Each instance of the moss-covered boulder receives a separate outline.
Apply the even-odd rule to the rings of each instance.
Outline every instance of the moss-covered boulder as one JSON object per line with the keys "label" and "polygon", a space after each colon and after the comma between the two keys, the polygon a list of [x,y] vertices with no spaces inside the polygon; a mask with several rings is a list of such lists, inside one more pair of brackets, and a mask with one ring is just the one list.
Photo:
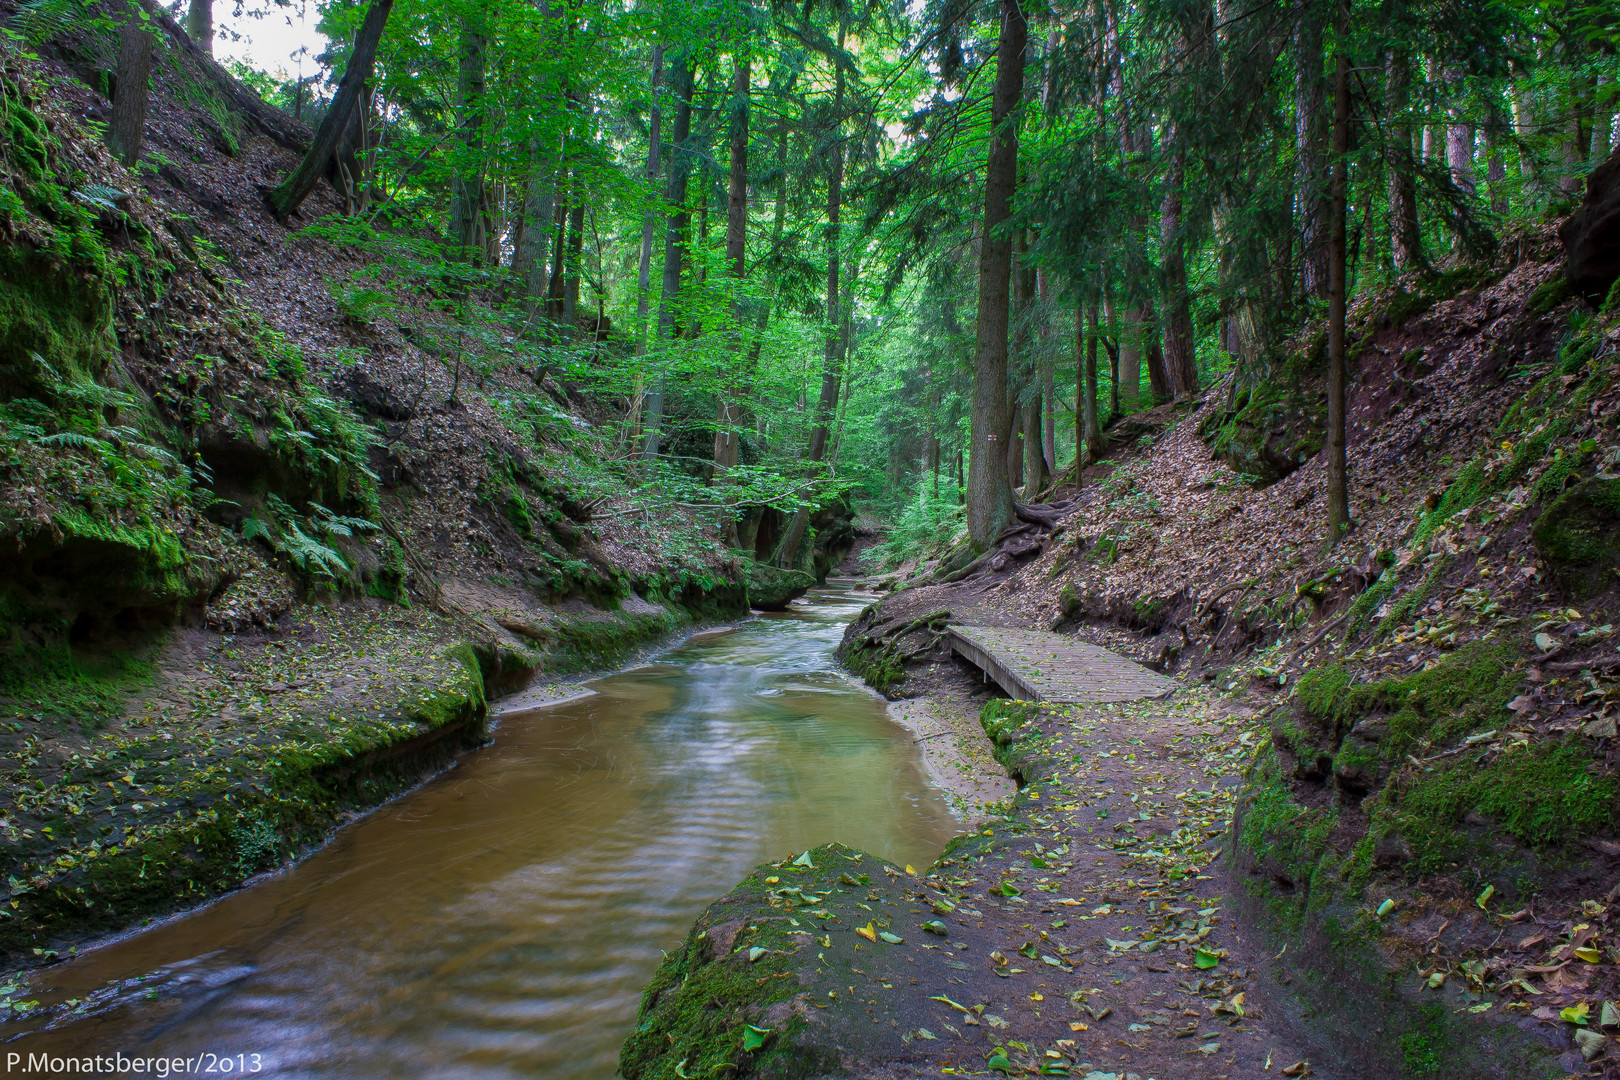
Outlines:
{"label": "moss-covered boulder", "polygon": [[1260,385],[1251,390],[1241,405],[1228,412],[1214,414],[1204,433],[1213,453],[1238,473],[1251,478],[1256,487],[1263,487],[1288,476],[1321,450],[1325,439],[1325,400],[1319,395]]}
{"label": "moss-covered boulder", "polygon": [[718,1075],[777,1079],[851,1076],[841,1057],[858,1057],[873,1038],[870,1021],[854,1016],[850,1000],[828,990],[853,967],[875,970],[882,956],[847,928],[871,917],[868,906],[851,911],[862,898],[871,899],[895,869],[866,854],[835,842],[760,868],[701,915],[681,947],[668,953],[643,994],[634,1029],[621,1048],[619,1073],[628,1080],[661,1080]]}
{"label": "moss-covered boulder", "polygon": [[815,576],[805,570],[785,569],[758,562],[748,562],[747,567],[748,600],[750,607],[760,610],[775,611],[784,610],[792,600],[804,595],[817,584]]}
{"label": "moss-covered boulder", "polygon": [[1533,534],[1536,549],[1549,565],[1561,589],[1572,599],[1583,599],[1606,590],[1614,581],[1614,573],[1620,566],[1620,481],[1591,478],[1579,483],[1556,499],[1537,522]]}

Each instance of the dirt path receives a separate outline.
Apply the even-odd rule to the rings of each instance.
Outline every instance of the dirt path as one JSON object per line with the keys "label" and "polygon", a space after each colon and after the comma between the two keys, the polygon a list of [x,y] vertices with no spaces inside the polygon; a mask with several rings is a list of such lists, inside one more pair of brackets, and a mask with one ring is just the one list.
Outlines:
{"label": "dirt path", "polygon": [[[905,992],[909,1029],[898,1034],[903,1057],[886,1067],[888,1076],[938,1075],[941,1068],[981,1071],[998,1066],[997,1046],[1014,1072],[1066,1064],[1071,1074],[1152,1078],[1299,1076],[1309,1056],[1292,1038],[1293,1018],[1258,987],[1263,952],[1233,929],[1232,881],[1212,865],[1224,843],[1238,776],[1260,731],[1247,710],[1231,711],[1202,690],[1183,689],[1169,701],[1040,710],[1006,755],[1029,779],[1013,819],[982,831],[904,893],[927,906],[948,932],[942,940],[930,935],[911,911],[892,920],[903,945],[881,945],[870,979],[877,986],[912,967],[911,949],[947,957],[944,969]],[[1314,1063],[1310,1075],[1332,1075]]]}

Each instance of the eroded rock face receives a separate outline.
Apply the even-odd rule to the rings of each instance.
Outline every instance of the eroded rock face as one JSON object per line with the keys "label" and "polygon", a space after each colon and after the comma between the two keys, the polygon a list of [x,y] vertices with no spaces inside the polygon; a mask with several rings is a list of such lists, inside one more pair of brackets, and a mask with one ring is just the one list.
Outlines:
{"label": "eroded rock face", "polygon": [[1620,149],[1618,149],[1589,175],[1585,197],[1581,206],[1560,228],[1559,235],[1566,249],[1565,274],[1572,287],[1594,305],[1601,305],[1620,277]]}

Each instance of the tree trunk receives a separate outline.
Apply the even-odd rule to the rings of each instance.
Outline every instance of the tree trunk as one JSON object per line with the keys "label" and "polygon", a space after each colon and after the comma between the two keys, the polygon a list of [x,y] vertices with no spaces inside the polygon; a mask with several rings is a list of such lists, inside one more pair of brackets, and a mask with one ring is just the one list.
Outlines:
{"label": "tree trunk", "polygon": [[187,11],[186,26],[186,33],[198,47],[205,53],[212,57],[214,50],[213,0],[190,0]]}
{"label": "tree trunk", "polygon": [[[1335,57],[1334,118],[1332,137],[1331,232],[1328,330],[1329,335],[1327,503],[1329,547],[1335,544],[1349,528],[1346,433],[1347,364],[1346,349],[1346,273],[1347,155],[1349,136],[1349,60],[1342,50]],[[1340,11],[1341,26],[1348,19],[1343,0]]]}
{"label": "tree trunk", "polygon": [[[1295,0],[1294,63],[1296,174],[1296,201],[1301,242],[1301,289],[1304,296],[1320,300],[1327,290],[1327,179],[1320,150],[1324,141],[1323,28],[1321,6],[1309,0]],[[1174,368],[1167,342],[1167,366]]]}
{"label": "tree trunk", "polygon": [[1055,366],[1049,339],[1050,332],[1049,317],[1050,285],[1046,274],[1043,270],[1037,274],[1037,296],[1040,302],[1038,328],[1040,343],[1040,389],[1043,424],[1042,429],[1042,443],[1043,457],[1049,474],[1055,474],[1057,463],[1056,430],[1055,426],[1057,406],[1055,384]]}
{"label": "tree trunk", "polygon": [[563,341],[573,341],[577,327],[585,210],[584,202],[583,179],[576,170],[568,224],[568,241],[563,266],[563,289],[560,313],[561,332]]}
{"label": "tree trunk", "polygon": [[116,84],[111,116],[106,135],[107,142],[115,157],[130,168],[139,159],[149,98],[152,40],[145,23],[138,10],[132,8],[121,27],[116,73]]}
{"label": "tree trunk", "polygon": [[1085,352],[1088,336],[1086,326],[1085,305],[1077,301],[1075,305],[1075,376],[1073,417],[1076,461],[1075,470],[1075,484],[1079,487],[1081,470],[1088,464],[1084,422],[1086,393],[1085,388]]}
{"label": "tree trunk", "polygon": [[1010,121],[1022,95],[1028,27],[1019,0],[1002,0],[996,76],[992,95],[991,136],[986,172],[984,217],[981,236],[974,388],[972,406],[967,511],[969,533],[975,549],[985,550],[1014,517],[1012,493],[1005,470],[1005,444],[1011,431],[1006,401],[1009,290],[1012,252],[1010,238],[1001,235],[1003,223],[1008,219],[1017,177],[1018,134]]}
{"label": "tree trunk", "polygon": [[[753,373],[748,368],[747,345],[743,328],[742,284],[746,274],[747,205],[749,102],[751,72],[750,59],[743,55],[736,62],[729,162],[726,261],[737,286],[733,299],[733,333],[735,337],[738,369],[722,389],[718,403],[713,458],[717,474],[724,478],[738,464],[742,398]],[[736,522],[728,513],[722,525],[722,540],[728,544],[736,543]],[[734,502],[734,496],[726,495],[728,507]]]}
{"label": "tree trunk", "polygon": [[[1424,161],[1432,162],[1444,157],[1444,138],[1441,126],[1433,123],[1422,126],[1421,154]],[[1436,68],[1433,59],[1425,60],[1424,69],[1425,83],[1432,87],[1436,80]]]}
{"label": "tree trunk", "polygon": [[1156,402],[1169,401],[1172,396],[1167,376],[1163,352],[1160,343],[1155,341],[1150,343],[1144,359],[1149,375],[1151,395]]}
{"label": "tree trunk", "polygon": [[550,257],[549,244],[553,234],[558,169],[562,158],[561,142],[548,151],[542,138],[538,136],[530,143],[529,180],[522,208],[522,230],[514,249],[512,268],[514,276],[521,284],[528,319],[532,321],[538,301],[546,294]]}
{"label": "tree trunk", "polygon": [[[660,342],[673,340],[681,279],[683,239],[689,224],[689,213],[686,206],[688,180],[691,168],[689,152],[694,67],[691,57],[683,53],[674,65],[671,90],[675,98],[676,109],[672,133],[671,158],[666,196],[667,210],[664,258],[657,329]],[[646,415],[642,453],[645,458],[654,459],[659,455],[666,375],[663,357],[656,361],[646,400]]]}
{"label": "tree trunk", "polygon": [[[1474,193],[1476,186],[1474,176],[1474,145],[1475,135],[1473,127],[1462,119],[1462,103],[1453,104],[1451,119],[1446,128],[1446,160],[1453,180],[1457,187],[1470,194]],[[1447,80],[1460,86],[1461,80],[1459,72],[1453,79]]]}
{"label": "tree trunk", "polygon": [[1108,349],[1110,364],[1110,417],[1117,417],[1121,415],[1120,409],[1119,390],[1120,368],[1119,351],[1116,347]]}
{"label": "tree trunk", "polygon": [[1423,263],[1415,185],[1411,157],[1411,135],[1405,123],[1409,115],[1410,80],[1410,59],[1407,53],[1392,51],[1385,56],[1386,80],[1385,87],[1386,119],[1392,130],[1390,151],[1386,156],[1388,176],[1389,231],[1393,265],[1400,271],[1421,267]]}
{"label": "tree trunk", "polygon": [[[650,300],[650,265],[658,215],[650,210],[644,215],[638,265],[637,303],[634,346],[635,372],[631,402],[620,444],[621,448],[639,435],[641,411],[646,391],[645,377],[641,360],[646,354]],[[650,101],[648,150],[645,171],[648,189],[654,189],[660,171],[662,110],[660,97],[663,63],[663,44],[658,42],[653,48],[649,92]]]}
{"label": "tree trunk", "polygon": [[1024,416],[1023,409],[1009,406],[1011,425],[1006,456],[1006,467],[1010,486],[1015,492],[1024,485],[1024,454],[1023,450]]}
{"label": "tree trunk", "polygon": [[[1020,414],[1021,443],[1015,451],[1021,459],[1010,463],[1010,471],[1023,479],[1012,479],[1013,488],[1024,487],[1027,502],[1043,484],[1042,456],[1040,447],[1041,427],[1039,420],[1039,382],[1031,344],[1037,286],[1035,269],[1027,262],[1028,230],[1019,229],[1015,238],[1012,289],[1010,361],[1013,387],[1010,392],[1009,409]],[[1033,412],[1029,398],[1034,397]]]}
{"label": "tree trunk", "polygon": [[551,259],[545,301],[545,307],[548,318],[554,322],[559,321],[565,288],[565,270],[567,243],[567,227],[569,216],[571,190],[570,182],[578,183],[577,168],[570,174],[565,160],[562,176],[564,185],[554,204],[553,220],[551,226]]}
{"label": "tree trunk", "polygon": [[1179,399],[1196,393],[1197,383],[1194,337],[1187,282],[1182,225],[1182,185],[1184,169],[1184,156],[1177,140],[1176,125],[1171,125],[1166,134],[1167,143],[1173,146],[1160,215],[1160,252],[1165,294],[1163,300],[1165,316],[1163,332],[1165,371],[1172,397]]}
{"label": "tree trunk", "polygon": [[1113,299],[1105,299],[1105,321],[1117,336],[1118,365],[1120,372],[1119,392],[1126,408],[1134,408],[1141,393],[1140,379],[1142,364],[1142,353],[1140,345],[1140,311],[1134,308],[1123,312],[1116,310]]}
{"label": "tree trunk", "polygon": [[927,387],[928,417],[929,429],[925,440],[924,455],[925,467],[932,473],[932,499],[937,502],[939,494],[939,479],[941,452],[938,418],[941,410],[940,395],[932,365],[928,366],[925,377]]}
{"label": "tree trunk", "polygon": [[1604,95],[1605,86],[1610,80],[1607,72],[1599,72],[1596,81],[1594,99],[1594,111],[1588,159],[1590,165],[1595,168],[1606,159],[1610,151],[1610,142],[1612,122],[1614,112],[1612,102],[1606,99]]}
{"label": "tree trunk", "polygon": [[284,223],[309,195],[325,172],[349,118],[370,78],[378,46],[394,0],[372,0],[355,40],[354,47],[332,103],[306,154],[292,175],[268,194],[267,199],[278,220]]}
{"label": "tree trunk", "polygon": [[487,92],[485,54],[487,46],[487,35],[481,14],[463,15],[460,33],[457,88],[457,123],[460,145],[460,155],[451,184],[450,239],[461,259],[480,263],[485,246],[481,213],[484,202],[483,152],[484,132],[484,100]]}
{"label": "tree trunk", "polygon": [[[1527,73],[1516,63],[1512,68],[1511,106],[1514,129],[1519,140],[1526,140],[1533,134],[1535,124]],[[1525,179],[1531,179],[1535,173],[1532,157],[1521,149],[1519,156],[1520,176]]]}
{"label": "tree trunk", "polygon": [[[828,328],[824,342],[824,359],[820,392],[809,443],[808,460],[813,471],[825,455],[830,423],[837,405],[842,376],[842,346],[845,340],[840,297],[841,212],[844,174],[843,113],[846,78],[844,65],[839,64],[836,71],[833,109],[834,127],[830,152],[825,239],[827,256],[826,301]],[[793,567],[808,523],[809,506],[800,506],[792,519],[779,551],[778,560],[782,567]],[[841,24],[837,44],[840,55],[845,45],[845,29]]]}
{"label": "tree trunk", "polygon": [[1101,459],[1102,437],[1098,412],[1098,400],[1099,394],[1097,360],[1100,335],[1098,304],[1094,301],[1087,305],[1087,319],[1089,327],[1086,343],[1084,370],[1083,433],[1086,446],[1086,463],[1091,464]]}

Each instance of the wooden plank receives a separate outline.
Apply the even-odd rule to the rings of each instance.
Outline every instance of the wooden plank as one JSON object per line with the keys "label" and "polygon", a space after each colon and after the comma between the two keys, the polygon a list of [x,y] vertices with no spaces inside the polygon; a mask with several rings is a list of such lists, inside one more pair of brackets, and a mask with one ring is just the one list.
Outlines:
{"label": "wooden plank", "polygon": [[1177,683],[1111,651],[1050,632],[994,627],[948,626],[951,648],[983,671],[1011,696],[1020,700],[1063,704],[1130,701],[1167,696]]}

